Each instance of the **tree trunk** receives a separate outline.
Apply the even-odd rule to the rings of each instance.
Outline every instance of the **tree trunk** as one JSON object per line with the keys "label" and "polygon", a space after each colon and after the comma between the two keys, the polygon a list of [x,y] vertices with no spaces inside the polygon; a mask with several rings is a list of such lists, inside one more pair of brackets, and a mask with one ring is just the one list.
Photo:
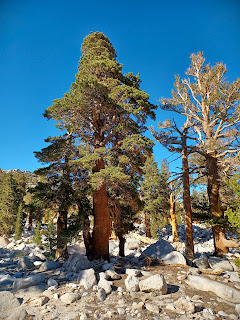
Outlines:
{"label": "tree trunk", "polygon": [[[215,222],[224,217],[224,215],[221,209],[219,195],[218,169],[217,158],[213,155],[209,155],[206,157],[207,165],[208,187],[208,192],[210,211],[211,216]],[[228,253],[228,248],[226,245],[226,238],[225,231],[223,227],[219,225],[214,225],[216,226],[212,226],[213,237],[214,239],[215,255],[220,256],[224,254]]]}
{"label": "tree trunk", "polygon": [[57,248],[55,258],[57,259],[61,257],[66,258],[68,258],[67,245],[67,240],[63,238],[63,233],[67,228],[67,211],[65,210],[63,210],[59,212],[59,213],[57,221]]}
{"label": "tree trunk", "polygon": [[91,250],[91,245],[92,241],[90,240],[92,240],[90,232],[90,221],[88,216],[86,216],[83,222],[83,235],[84,243],[86,251],[86,256],[89,257],[89,255],[92,249]]}
{"label": "tree trunk", "polygon": [[149,215],[148,213],[144,211],[143,214],[144,221],[144,225],[146,230],[146,236],[150,238],[152,237],[150,227],[150,220]]}
{"label": "tree trunk", "polygon": [[190,194],[189,175],[188,158],[186,136],[187,132],[187,128],[183,130],[182,139],[182,159],[183,181],[183,200],[185,216],[185,256],[188,262],[189,261],[193,261],[194,259],[194,252],[193,237],[192,220],[191,199]]}
{"label": "tree trunk", "polygon": [[33,221],[31,213],[29,213],[28,220],[28,230],[32,230],[32,225]]}
{"label": "tree trunk", "polygon": [[[95,191],[93,195],[93,205],[94,221],[94,225],[92,239],[91,257],[95,259],[101,259],[109,260],[109,248],[110,226],[110,213],[108,205],[108,199],[106,187],[106,183],[104,183],[99,190]],[[105,168],[104,161],[105,160],[101,159],[96,162],[96,166],[92,172],[99,172],[100,170]]]}
{"label": "tree trunk", "polygon": [[175,202],[174,195],[171,189],[170,194],[170,199],[169,197],[170,206],[170,221],[172,228],[173,243],[174,242],[178,242],[179,240],[177,228],[177,222],[175,208]]}
{"label": "tree trunk", "polygon": [[120,232],[118,235],[119,241],[119,255],[122,257],[126,256],[125,255],[125,249],[124,251],[125,245],[125,238],[123,237],[123,233]]}

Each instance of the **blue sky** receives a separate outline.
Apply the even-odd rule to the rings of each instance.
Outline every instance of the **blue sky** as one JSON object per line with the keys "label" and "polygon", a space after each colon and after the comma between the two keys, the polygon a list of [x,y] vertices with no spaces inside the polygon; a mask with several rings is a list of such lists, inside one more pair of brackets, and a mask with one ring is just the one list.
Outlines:
{"label": "blue sky", "polygon": [[[210,0],[192,1],[188,0],[124,1],[93,1],[70,0],[66,1],[56,0],[41,1],[23,0],[0,0],[0,106],[1,110],[0,125],[0,169],[12,169],[16,168],[33,171],[40,165],[34,157],[33,151],[38,151],[45,146],[44,139],[51,135],[58,134],[53,122],[45,119],[42,114],[51,103],[53,99],[60,98],[68,91],[76,73],[80,54],[80,48],[84,37],[92,31],[98,31],[106,33],[118,53],[118,61],[124,65],[124,72],[140,73],[143,88],[150,96],[150,101],[154,103],[161,97],[170,97],[175,74],[183,75],[190,63],[189,55],[203,50],[207,63],[224,62],[228,69],[228,78],[231,82],[240,76],[240,2],[236,0]],[[157,143],[154,151],[156,159],[160,162],[162,158],[170,155]],[[153,124],[157,128],[157,122],[174,116],[159,110],[157,114],[157,121]],[[175,161],[170,165],[174,170]]]}

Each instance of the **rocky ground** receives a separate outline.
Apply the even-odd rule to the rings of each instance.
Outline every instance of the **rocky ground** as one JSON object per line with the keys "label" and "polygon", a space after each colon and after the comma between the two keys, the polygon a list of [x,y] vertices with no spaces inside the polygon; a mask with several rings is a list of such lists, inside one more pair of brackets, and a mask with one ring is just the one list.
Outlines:
{"label": "rocky ground", "polygon": [[0,319],[16,320],[37,319],[55,319],[74,320],[97,319],[200,319],[240,319],[240,281],[237,268],[234,263],[235,258],[240,258],[240,250],[234,249],[223,259],[212,257],[213,243],[210,230],[202,225],[194,225],[194,232],[196,259],[192,267],[187,266],[183,255],[184,249],[184,227],[179,225],[180,242],[172,244],[171,239],[171,229],[167,227],[160,230],[160,240],[150,245],[141,242],[141,230],[140,226],[137,234],[129,234],[126,239],[126,258],[118,257],[118,245],[117,240],[110,240],[110,246],[111,256],[110,263],[106,261],[89,261],[84,254],[84,247],[82,242],[77,243],[69,248],[70,255],[69,260],[63,263],[47,260],[47,253],[32,243],[32,233],[25,231],[22,240],[17,241],[0,238]]}

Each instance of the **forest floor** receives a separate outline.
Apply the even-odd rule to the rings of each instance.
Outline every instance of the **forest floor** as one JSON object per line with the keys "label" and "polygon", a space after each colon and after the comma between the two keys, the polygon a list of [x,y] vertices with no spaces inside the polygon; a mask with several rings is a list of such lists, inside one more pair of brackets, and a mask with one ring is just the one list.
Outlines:
{"label": "forest floor", "polygon": [[[234,259],[240,257],[240,248],[231,251],[224,259],[215,260],[211,253],[213,243],[209,229],[199,225],[195,225],[195,242],[196,254],[199,264],[204,253],[204,262],[209,261],[211,267],[195,266],[191,267],[181,263],[168,264],[159,259],[141,260],[141,252],[150,247],[128,234],[126,244],[126,257],[122,258],[117,255],[117,240],[110,240],[110,246],[112,257],[109,263],[96,261],[90,266],[89,262],[83,254],[83,244],[79,243],[69,247],[71,255],[68,263],[62,265],[55,262],[51,264],[44,260],[45,252],[40,250],[29,241],[29,234],[21,241],[16,242],[12,240],[4,246],[0,238],[0,320],[25,320],[29,319],[44,320],[60,320],[113,319],[125,320],[136,319],[152,320],[163,319],[167,320],[176,319],[186,320],[191,319],[208,320],[221,319],[240,320],[240,280],[238,276],[238,271],[234,264]],[[158,274],[163,275],[167,285],[167,291],[163,293],[154,287],[147,292],[139,290],[138,286],[134,286],[131,281],[144,281]],[[95,271],[93,276],[97,279],[94,285],[87,289],[78,277],[83,269],[88,270],[92,267]],[[214,293],[204,284],[201,289],[196,289],[188,280],[192,275],[197,279],[207,279],[219,288],[219,292]],[[181,241],[175,246],[178,251],[173,250],[173,254],[181,254],[184,250],[182,227],[178,227]],[[167,242],[172,239],[169,227],[160,230],[160,239]],[[104,285],[100,286],[99,276],[108,274],[110,269],[112,273],[112,277],[104,279]],[[41,279],[36,283],[30,281],[37,278]],[[90,282],[92,276],[84,280]],[[106,295],[99,289],[104,288]],[[73,258],[79,257],[82,261]],[[29,262],[35,262],[32,266]],[[230,290],[231,294],[226,293]]]}

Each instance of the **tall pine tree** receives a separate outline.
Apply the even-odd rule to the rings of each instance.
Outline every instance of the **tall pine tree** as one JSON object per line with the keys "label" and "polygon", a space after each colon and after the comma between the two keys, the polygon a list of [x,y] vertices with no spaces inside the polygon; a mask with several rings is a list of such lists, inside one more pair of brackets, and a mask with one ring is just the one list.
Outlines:
{"label": "tall pine tree", "polygon": [[70,91],[66,93],[62,99],[55,100],[52,106],[46,110],[45,116],[58,121],[58,126],[62,129],[70,129],[80,139],[80,143],[86,147],[86,156],[81,160],[88,165],[92,172],[92,178],[95,184],[95,189],[93,195],[94,227],[91,241],[92,257],[109,259],[109,252],[108,241],[110,233],[110,217],[108,205],[107,184],[109,180],[126,179],[121,167],[113,166],[109,167],[107,158],[118,157],[118,149],[122,147],[125,139],[130,139],[133,148],[142,132],[146,129],[144,125],[148,116],[154,118],[153,105],[148,101],[149,97],[144,91],[140,90],[140,78],[130,73],[126,75],[122,75],[122,65],[116,61],[116,52],[109,40],[103,33],[95,32],[85,37],[82,47],[82,56],[80,60],[76,80],[72,85]]}

